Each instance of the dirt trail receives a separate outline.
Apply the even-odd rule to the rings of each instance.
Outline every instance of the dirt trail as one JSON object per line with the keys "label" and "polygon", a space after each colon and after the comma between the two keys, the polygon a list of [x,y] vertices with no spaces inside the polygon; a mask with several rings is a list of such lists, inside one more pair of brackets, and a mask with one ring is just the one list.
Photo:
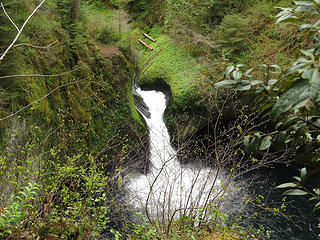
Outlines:
{"label": "dirt trail", "polygon": [[100,50],[101,55],[102,55],[107,58],[109,58],[113,56],[121,54],[120,53],[120,52],[117,47],[113,45],[109,46],[102,45],[100,44],[96,44],[96,45]]}
{"label": "dirt trail", "polygon": [[[115,31],[123,33],[127,33],[130,32],[131,28],[130,24],[128,23],[130,18],[129,17],[122,9],[115,11],[113,14],[113,16],[109,22],[109,26]],[[114,57],[112,56],[118,55],[121,53],[118,48],[114,45],[105,46],[105,45],[100,44],[96,44],[97,48],[98,46],[102,55],[107,58]]]}

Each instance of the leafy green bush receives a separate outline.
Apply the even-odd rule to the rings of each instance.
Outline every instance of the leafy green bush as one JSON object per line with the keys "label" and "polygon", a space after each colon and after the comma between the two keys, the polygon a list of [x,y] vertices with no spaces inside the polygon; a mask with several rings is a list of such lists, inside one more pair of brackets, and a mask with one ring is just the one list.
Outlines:
{"label": "leafy green bush", "polygon": [[21,191],[19,191],[18,195],[14,196],[14,200],[9,207],[4,209],[4,212],[0,216],[0,236],[3,237],[13,234],[14,231],[19,231],[21,228],[25,219],[33,215],[35,210],[34,203],[36,202],[36,198],[38,194],[37,192],[40,186],[38,184],[29,182],[27,186],[23,187]]}
{"label": "leafy green bush", "polygon": [[220,23],[224,16],[231,13],[240,11],[245,8],[245,6],[252,2],[252,0],[226,0],[222,1],[218,0],[211,0],[212,3],[209,9],[208,16],[207,15],[208,20],[207,20],[210,24],[214,25]]}
{"label": "leafy green bush", "polygon": [[292,188],[283,193],[286,195],[311,195],[309,200],[318,201],[315,205],[315,209],[319,209],[320,205],[320,193],[319,186],[313,189],[309,189],[304,186],[306,178],[316,178],[316,173],[319,173],[320,155],[319,147],[320,145],[320,114],[319,110],[320,102],[320,67],[319,63],[320,55],[320,21],[319,17],[320,7],[320,1],[316,0],[312,1],[294,1],[295,7],[277,7],[281,10],[276,16],[277,20],[277,24],[284,22],[299,22],[299,31],[304,31],[306,42],[308,49],[304,50],[299,49],[298,59],[293,59],[293,64],[286,70],[275,64],[263,64],[258,71],[263,73],[263,78],[255,78],[254,69],[248,69],[246,72],[241,69],[244,65],[231,66],[226,69],[225,77],[229,79],[220,82],[215,85],[217,87],[229,87],[234,90],[239,91],[244,91],[248,94],[255,97],[254,105],[252,107],[263,113],[265,118],[273,120],[275,127],[273,132],[253,132],[248,136],[244,137],[244,144],[250,151],[254,152],[268,150],[271,146],[276,150],[286,152],[288,158],[293,157],[297,161],[312,169],[307,176],[307,169],[303,168],[299,177],[295,177],[296,182],[282,184],[277,188]]}
{"label": "leafy green bush", "polygon": [[232,14],[234,15],[226,15],[223,19],[221,23],[218,27],[220,33],[219,36],[218,42],[230,51],[230,55],[233,54],[238,54],[243,51],[247,49],[247,44],[246,37],[249,35],[250,31],[250,26],[249,24],[251,20],[249,18],[245,18],[240,15],[236,14]]}
{"label": "leafy green bush", "polygon": [[104,27],[99,34],[97,40],[102,43],[105,44],[112,44],[116,42],[120,39],[120,35],[109,27]]}

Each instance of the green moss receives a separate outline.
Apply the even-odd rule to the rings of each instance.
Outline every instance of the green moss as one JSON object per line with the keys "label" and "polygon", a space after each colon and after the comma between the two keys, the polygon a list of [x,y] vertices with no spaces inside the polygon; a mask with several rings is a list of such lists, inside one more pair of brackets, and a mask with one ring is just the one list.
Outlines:
{"label": "green moss", "polygon": [[163,79],[170,87],[173,99],[173,103],[179,108],[183,108],[189,104],[191,104],[199,97],[196,90],[200,82],[205,76],[201,73],[205,70],[201,65],[197,64],[193,58],[189,56],[187,52],[184,51],[167,36],[163,34],[157,29],[153,29],[150,34],[154,38],[156,39],[156,43],[144,38],[144,41],[151,45],[155,49],[151,51],[143,46],[141,48],[141,55],[139,65],[141,73],[140,78],[140,83],[149,85],[158,81],[159,79]]}
{"label": "green moss", "polygon": [[[131,90],[134,68],[132,56],[126,51],[126,57],[122,56],[106,59],[102,57],[93,43],[105,26],[107,26],[112,12],[106,9],[99,9],[83,3],[81,7],[81,14],[79,24],[68,30],[61,27],[60,19],[55,4],[51,4],[46,12],[39,11],[34,15],[21,36],[20,41],[42,46],[56,42],[46,51],[25,46],[17,48],[8,54],[6,60],[1,64],[0,75],[19,74],[58,74],[77,69],[75,72],[58,77],[46,78],[14,78],[0,82],[0,91],[6,88],[6,93],[10,98],[10,106],[0,107],[0,117],[6,116],[9,112],[18,110],[24,106],[36,101],[44,96],[49,95],[30,108],[26,108],[21,114],[22,118],[29,122],[38,122],[44,131],[54,128],[58,129],[57,134],[50,135],[53,146],[56,142],[65,142],[65,151],[78,151],[95,153],[100,151],[110,139],[120,142],[122,138],[128,135],[128,129],[139,129],[130,133],[130,145],[134,145],[138,135],[143,133],[145,126],[135,108]],[[8,9],[13,18],[17,19],[21,18],[20,13],[12,12]],[[2,126],[10,125],[8,119],[8,124],[3,122]],[[1,138],[4,138],[4,131],[1,131]],[[55,88],[60,89],[51,92]]]}

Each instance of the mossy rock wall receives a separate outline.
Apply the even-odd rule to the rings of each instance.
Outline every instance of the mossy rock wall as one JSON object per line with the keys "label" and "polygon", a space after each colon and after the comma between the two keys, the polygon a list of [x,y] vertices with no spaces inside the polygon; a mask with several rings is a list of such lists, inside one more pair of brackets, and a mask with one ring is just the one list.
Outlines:
{"label": "mossy rock wall", "polygon": [[[60,25],[59,19],[54,4],[49,3],[34,15],[21,35],[21,40],[40,46],[44,46],[53,43],[51,47],[45,50],[24,46],[18,47],[8,54],[0,66],[0,75],[31,74],[60,75],[52,77],[20,77],[4,79],[0,84],[0,118],[3,118],[29,104],[33,104],[11,118],[1,121],[1,145],[5,146],[6,128],[10,127],[14,118],[40,127],[44,133],[57,129],[48,138],[46,149],[55,146],[58,142],[67,153],[79,151],[95,154],[99,152],[109,143],[115,144],[124,141],[124,145],[134,146],[146,132],[145,124],[135,108],[131,91],[135,68],[133,56],[127,53],[118,55],[108,59],[103,58],[88,33],[86,22],[80,20],[77,26],[67,29]],[[7,10],[14,17],[19,18],[20,11],[14,13],[9,9]],[[1,29],[4,33],[9,34],[11,30],[9,25],[6,29]],[[10,42],[2,40],[4,45],[1,50]],[[122,146],[120,145],[112,150],[118,151]],[[88,9],[87,13],[98,14]],[[85,11],[89,6],[83,5],[82,7]]]}
{"label": "mossy rock wall", "polygon": [[177,139],[183,139],[192,133],[197,126],[201,125],[202,115],[206,114],[200,103],[201,96],[199,94],[198,88],[200,83],[205,77],[203,73],[204,69],[201,65],[197,64],[193,58],[176,44],[168,36],[161,32],[157,28],[153,28],[149,34],[153,38],[157,40],[154,43],[146,38],[143,40],[155,50],[151,51],[143,46],[141,48],[139,63],[140,72],[139,83],[142,87],[163,90],[169,87],[170,91],[170,100],[169,105],[166,111],[166,120],[172,136],[177,137]]}

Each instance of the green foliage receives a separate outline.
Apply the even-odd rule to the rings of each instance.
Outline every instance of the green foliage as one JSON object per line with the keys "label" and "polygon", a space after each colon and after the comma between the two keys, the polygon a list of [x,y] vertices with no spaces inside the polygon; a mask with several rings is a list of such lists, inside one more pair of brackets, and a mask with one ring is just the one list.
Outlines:
{"label": "green foliage", "polygon": [[[210,209],[206,209],[210,212],[211,220],[207,221],[204,221],[199,224],[200,219],[195,219],[191,217],[186,216],[180,219],[176,219],[168,226],[157,224],[159,223],[152,224],[145,222],[138,224],[133,224],[132,234],[128,240],[171,240],[180,239],[193,240],[197,239],[201,240],[218,239],[232,239],[236,236],[241,237],[248,239],[249,235],[244,232],[240,231],[240,226],[239,228],[231,223],[227,224],[229,215],[220,212],[217,207],[210,207]],[[202,214],[208,214],[204,208],[199,211],[200,216],[205,216]]]}
{"label": "green foliage", "polygon": [[172,28],[176,29],[180,31],[184,28],[189,28],[190,30],[194,29],[201,29],[203,30],[207,28],[207,24],[206,22],[209,13],[209,9],[214,6],[216,1],[212,0],[197,1],[175,0],[177,1],[169,0],[167,2],[167,10],[165,19],[165,23],[168,28]]}
{"label": "green foliage", "polygon": [[[67,158],[67,164],[58,164],[53,161],[53,168],[52,176],[49,180],[50,195],[55,194],[55,204],[48,202],[48,207],[52,208],[51,212],[47,212],[47,220],[37,227],[41,232],[46,229],[42,237],[47,238],[59,233],[57,228],[60,221],[64,226],[60,233],[70,236],[78,235],[82,239],[89,235],[98,236],[100,231],[105,228],[106,224],[110,221],[108,217],[111,208],[105,202],[110,201],[109,197],[108,186],[110,189],[110,180],[105,174],[103,164],[95,162],[93,156],[87,155],[84,160],[80,154]],[[54,158],[58,156],[52,149],[51,153]]]}
{"label": "green foliage", "polygon": [[7,204],[7,196],[12,193],[16,193],[21,188],[26,185],[28,181],[34,181],[41,176],[44,170],[42,167],[42,159],[40,155],[41,148],[40,145],[40,139],[42,135],[40,127],[34,126],[26,126],[26,124],[19,120],[15,120],[11,129],[7,129],[7,134],[6,144],[3,145],[3,149],[0,158],[0,206]]}
{"label": "green foliage", "polygon": [[280,189],[285,188],[290,188],[290,189],[284,192],[283,195],[292,196],[308,195],[309,197],[309,201],[316,201],[315,205],[314,210],[315,211],[320,209],[320,188],[318,188],[310,189],[305,186],[306,184],[307,172],[306,168],[302,168],[300,171],[300,175],[299,177],[295,176],[294,178],[296,181],[294,182],[284,183],[276,187],[276,188]]}
{"label": "green foliage", "polygon": [[23,223],[26,219],[31,217],[35,214],[34,209],[35,211],[34,203],[35,205],[37,195],[38,195],[37,191],[39,190],[40,185],[33,183],[28,182],[28,186],[23,187],[21,191],[18,192],[18,195],[14,196],[14,200],[8,207],[4,209],[3,213],[0,216],[0,236],[4,237],[13,234],[13,232],[18,231],[22,228]]}
{"label": "green foliage", "polygon": [[61,24],[63,28],[68,29],[72,23],[72,1],[66,0],[58,0],[57,2],[59,11],[61,16]]}
{"label": "green foliage", "polygon": [[102,29],[97,38],[98,41],[104,44],[112,44],[116,42],[120,39],[120,35],[112,29],[111,28],[106,26]]}
{"label": "green foliage", "polygon": [[209,12],[207,17],[210,24],[214,25],[220,23],[224,16],[225,16],[234,12],[237,12],[247,7],[247,5],[254,1],[240,0],[225,0],[223,1],[215,0],[210,2],[212,2],[212,3],[210,7]]}
{"label": "green foliage", "polygon": [[[320,156],[319,148],[320,122],[319,104],[320,78],[319,70],[320,40],[318,37],[319,26],[319,20],[310,20],[309,16],[319,15],[320,1],[294,1],[295,8],[284,8],[280,7],[281,11],[276,17],[278,18],[277,23],[288,22],[300,22],[299,31],[305,31],[305,39],[312,38],[312,42],[307,43],[308,50],[299,50],[298,57],[286,71],[276,64],[263,64],[259,69],[263,73],[261,78],[255,78],[254,73],[254,69],[249,69],[245,73],[240,69],[244,65],[231,66],[226,69],[225,75],[228,79],[214,85],[218,88],[228,87],[234,90],[242,91],[255,96],[256,102],[252,107],[264,114],[265,119],[271,118],[275,123],[275,131],[271,133],[254,132],[244,138],[244,145],[251,151],[255,152],[259,150],[263,151],[271,146],[271,139],[274,139],[272,146],[278,150],[290,149],[290,153],[298,160],[302,158],[304,164],[310,167],[316,167],[319,162]],[[277,188],[291,188],[283,193],[290,196],[310,195],[310,200],[318,201],[315,205],[315,210],[320,209],[320,191],[317,187],[311,190],[305,186],[307,177],[312,177],[312,172],[308,175],[305,167],[300,171],[300,177],[295,177],[296,181],[279,185]],[[261,136],[265,136],[264,140]]]}
{"label": "green foliage", "polygon": [[[253,72],[250,68],[244,75],[239,69],[232,66],[226,70],[226,76],[229,76],[229,80],[225,80],[217,84],[216,87],[221,87],[230,86],[233,90],[249,91],[257,96],[258,108],[261,112],[268,110],[268,116],[271,116],[273,120],[278,121],[276,125],[277,132],[273,133],[280,144],[289,143],[297,149],[305,154],[307,148],[310,159],[310,162],[315,162],[319,158],[317,148],[319,143],[317,139],[319,134],[319,112],[317,107],[320,100],[319,96],[320,84],[319,86],[320,76],[319,71],[320,65],[318,64],[319,54],[317,50],[319,43],[316,38],[317,34],[313,29],[318,25],[305,24],[300,25],[300,30],[305,29],[310,29],[309,34],[313,34],[313,41],[316,47],[308,50],[299,50],[303,54],[285,72],[279,65],[263,65],[264,73],[264,80],[255,80],[251,74],[246,74]],[[295,2],[298,7],[302,4],[310,6],[314,4],[310,2]],[[249,148],[249,137],[246,137],[245,142]],[[280,22],[285,20],[280,17],[284,15],[278,14]],[[304,11],[304,8],[298,8],[298,12]],[[258,150],[255,144],[254,150]],[[254,144],[253,139],[250,143]]]}
{"label": "green foliage", "polygon": [[[83,14],[78,24],[71,24],[70,1],[62,1],[47,2],[34,16],[29,22],[19,40],[26,44],[12,49],[0,66],[0,75],[25,74],[58,74],[74,70],[74,72],[57,77],[33,77],[0,79],[0,119],[30,103],[34,103],[31,108],[26,108],[14,117],[0,121],[1,126],[0,181],[0,212],[4,214],[0,219],[2,234],[12,234],[12,238],[41,239],[97,239],[102,231],[109,226],[112,213],[121,216],[122,207],[115,204],[114,192],[119,189],[117,184],[108,177],[125,157],[145,130],[140,118],[133,106],[133,101],[131,93],[133,70],[131,51],[126,51],[126,57],[120,56],[109,59],[102,58],[93,42],[98,34],[87,26]],[[30,0],[10,2],[6,7],[9,14],[19,26],[36,2]],[[7,47],[16,30],[4,16],[0,14],[1,30],[1,48]],[[106,26],[105,14],[94,9],[88,10],[88,6],[83,3],[82,8],[87,13],[91,23],[99,30]],[[44,187],[35,194],[24,187],[29,182],[36,182]],[[35,48],[27,45],[46,46],[52,43],[47,49]],[[12,192],[16,196],[13,205],[9,197]],[[22,187],[28,198],[19,192]],[[127,222],[124,217],[118,221]],[[115,157],[120,153],[122,158]],[[31,200],[36,196],[38,201]]]}
{"label": "green foliage", "polygon": [[223,45],[230,53],[230,55],[239,53],[240,52],[244,51],[247,47],[247,42],[246,37],[248,37],[250,30],[250,29],[249,25],[251,20],[249,18],[245,18],[239,15],[234,14],[234,15],[225,15],[221,23],[218,28],[220,32],[219,41],[219,43]]}
{"label": "green foliage", "polygon": [[178,109],[188,108],[195,104],[198,97],[196,90],[198,83],[204,76],[202,75],[203,67],[195,62],[189,55],[180,48],[174,44],[172,40],[164,35],[155,31],[150,33],[158,42],[152,44],[154,51],[150,52],[147,50],[143,51],[144,55],[142,57],[139,64],[141,69],[140,81],[142,85],[151,85],[151,83],[156,83],[158,79],[164,80],[170,87],[173,99],[173,106]]}
{"label": "green foliage", "polygon": [[135,23],[140,23],[143,28],[147,26],[151,27],[156,24],[158,24],[162,25],[163,23],[163,19],[165,12],[166,8],[166,4],[163,3],[163,1],[155,0],[123,0],[124,3],[126,11],[130,14],[131,18],[137,22]]}

